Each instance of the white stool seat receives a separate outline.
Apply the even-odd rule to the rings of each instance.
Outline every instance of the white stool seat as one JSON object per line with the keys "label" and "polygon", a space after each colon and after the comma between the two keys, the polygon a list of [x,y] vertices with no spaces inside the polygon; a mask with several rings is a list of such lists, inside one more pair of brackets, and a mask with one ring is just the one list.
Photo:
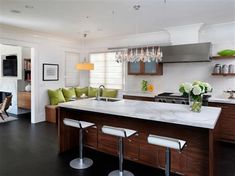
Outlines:
{"label": "white stool seat", "polygon": [[129,137],[135,134],[137,131],[128,129],[115,127],[109,126],[104,126],[103,125],[102,130],[103,133],[112,135],[125,138],[128,137]]}
{"label": "white stool seat", "polygon": [[148,143],[155,145],[156,145],[160,146],[174,149],[178,150],[182,150],[184,146],[186,143],[187,142],[182,140],[166,137],[155,135],[151,135],[151,133],[148,137]]}
{"label": "white stool seat", "polygon": [[72,119],[64,118],[63,122],[64,122],[65,125],[74,127],[79,128],[80,128],[84,129],[95,125],[96,124],[88,122],[82,121],[80,121]]}

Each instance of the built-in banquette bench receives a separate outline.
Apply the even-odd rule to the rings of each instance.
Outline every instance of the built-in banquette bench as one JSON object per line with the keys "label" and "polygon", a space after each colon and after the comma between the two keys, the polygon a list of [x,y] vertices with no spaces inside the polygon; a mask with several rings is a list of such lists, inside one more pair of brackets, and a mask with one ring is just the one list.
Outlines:
{"label": "built-in banquette bench", "polygon": [[[45,106],[45,111],[46,121],[48,122],[57,123],[58,115],[58,104],[70,101],[73,101],[77,99],[84,98],[91,98],[96,96],[98,92],[98,88],[90,87],[78,87],[72,88],[74,87],[70,88],[61,88],[54,90],[49,89],[48,92],[48,93],[50,104]],[[117,98],[118,90],[114,89],[107,89],[105,88],[101,90],[100,95],[100,96],[105,97]]]}

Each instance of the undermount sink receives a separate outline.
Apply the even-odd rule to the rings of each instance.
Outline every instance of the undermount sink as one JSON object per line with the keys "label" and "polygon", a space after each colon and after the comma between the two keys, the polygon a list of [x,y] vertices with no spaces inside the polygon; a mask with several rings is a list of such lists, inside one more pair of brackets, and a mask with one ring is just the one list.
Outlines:
{"label": "undermount sink", "polygon": [[96,98],[93,100],[100,101],[113,102],[119,101],[122,99],[114,98],[104,97],[100,97],[99,100]]}

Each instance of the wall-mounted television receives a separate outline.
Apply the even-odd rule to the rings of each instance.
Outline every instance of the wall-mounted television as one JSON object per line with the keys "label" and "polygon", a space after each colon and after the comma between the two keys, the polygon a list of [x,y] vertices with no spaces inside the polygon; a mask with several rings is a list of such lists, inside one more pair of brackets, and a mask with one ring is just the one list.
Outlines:
{"label": "wall-mounted television", "polygon": [[3,76],[8,76],[17,77],[17,55],[7,55],[9,56],[5,56],[3,59],[2,64]]}

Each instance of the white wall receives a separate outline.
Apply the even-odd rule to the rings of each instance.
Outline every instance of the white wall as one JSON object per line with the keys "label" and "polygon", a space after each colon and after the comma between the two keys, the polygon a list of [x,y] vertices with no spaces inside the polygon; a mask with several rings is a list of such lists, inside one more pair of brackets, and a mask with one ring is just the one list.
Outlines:
{"label": "white wall", "polygon": [[[32,59],[32,70],[33,68],[32,77],[32,117],[31,121],[34,123],[46,120],[45,119],[45,111],[44,107],[48,102],[47,89],[56,89],[60,87],[64,87],[65,83],[64,75],[65,65],[65,52],[68,51],[75,52],[79,52],[79,43],[75,41],[67,40],[62,38],[51,36],[46,35],[39,33],[31,31],[27,31],[22,29],[14,28],[7,26],[0,25],[0,43],[7,44],[30,47],[34,48],[33,52],[34,56]],[[59,64],[59,81],[42,81],[42,63],[50,63]]]}
{"label": "white wall", "polygon": [[[213,61],[209,63],[178,63],[164,64],[164,71],[163,76],[132,76],[126,75],[125,86],[125,90],[130,91],[140,91],[141,89],[140,83],[143,79],[147,80],[155,85],[157,93],[165,91],[169,91],[178,92],[178,85],[183,82],[191,82],[195,80],[200,80],[205,81],[211,83],[214,89],[213,94],[214,97],[224,97],[223,89],[224,90],[231,88],[235,89],[235,77],[223,77],[211,76],[212,71],[213,67],[216,63],[227,64],[231,63],[235,64],[235,59],[231,60]],[[152,44],[171,43],[171,38],[170,34],[166,30],[161,32],[149,33],[129,36],[125,36],[99,40],[89,41],[89,47],[91,52],[100,51],[107,51],[107,48],[112,47],[143,45],[148,44]],[[231,23],[212,25],[204,25],[201,29],[199,35],[196,37],[199,37],[199,42],[212,42],[213,46],[212,52],[214,56],[219,50],[226,49],[235,49],[235,22]],[[185,35],[185,39],[182,35],[182,42],[187,40]]]}

